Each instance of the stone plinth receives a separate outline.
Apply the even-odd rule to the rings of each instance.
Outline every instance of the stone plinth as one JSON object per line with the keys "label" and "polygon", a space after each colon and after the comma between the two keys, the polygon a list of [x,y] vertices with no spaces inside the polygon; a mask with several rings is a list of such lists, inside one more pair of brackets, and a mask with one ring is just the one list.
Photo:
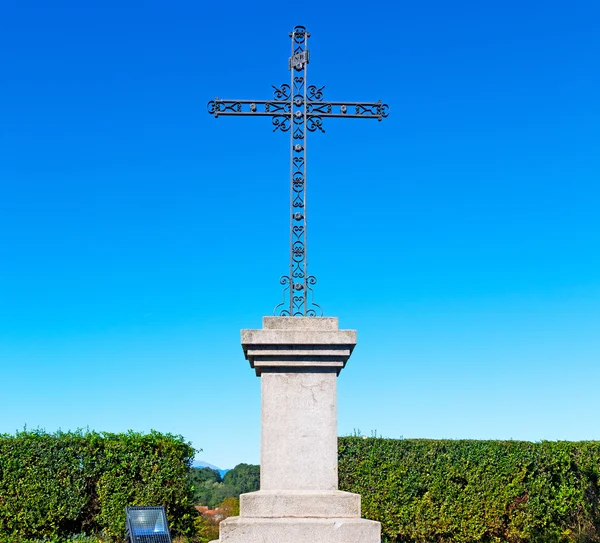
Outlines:
{"label": "stone plinth", "polygon": [[242,330],[242,344],[245,355],[261,380],[262,407],[261,428],[261,490],[240,496],[240,516],[226,519],[220,525],[220,543],[380,543],[380,523],[360,518],[360,495],[338,491],[337,458],[337,410],[336,387],[338,374],[344,367],[356,343],[356,332],[352,330],[338,330],[338,318],[264,317],[262,330]]}

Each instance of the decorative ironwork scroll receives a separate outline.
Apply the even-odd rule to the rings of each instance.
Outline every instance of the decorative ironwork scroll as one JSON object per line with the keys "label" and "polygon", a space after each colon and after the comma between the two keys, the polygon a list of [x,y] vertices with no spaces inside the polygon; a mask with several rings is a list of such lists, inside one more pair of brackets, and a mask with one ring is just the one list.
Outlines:
{"label": "decorative ironwork scroll", "polygon": [[323,118],[368,118],[381,120],[389,115],[389,106],[380,102],[336,102],[324,101],[324,88],[306,84],[309,59],[308,39],[310,35],[303,26],[296,26],[291,33],[291,55],[287,64],[291,73],[290,84],[283,84],[278,87],[273,86],[273,100],[223,100],[216,98],[208,103],[208,112],[216,117],[225,116],[268,116],[272,118],[273,131],[290,132],[290,253],[288,274],[281,277],[280,283],[283,287],[283,301],[275,307],[275,313],[284,316],[322,316],[322,309],[313,301],[313,287],[316,283],[316,278],[308,274],[306,212],[306,132],[324,131]]}

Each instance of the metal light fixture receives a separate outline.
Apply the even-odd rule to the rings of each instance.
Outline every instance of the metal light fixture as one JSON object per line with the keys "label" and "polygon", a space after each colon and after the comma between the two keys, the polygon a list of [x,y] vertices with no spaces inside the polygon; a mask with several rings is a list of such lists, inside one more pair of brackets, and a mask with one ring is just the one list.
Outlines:
{"label": "metal light fixture", "polygon": [[164,507],[160,506],[149,506],[147,507],[137,506],[126,507],[126,524],[127,538],[129,543],[172,543],[167,521]]}

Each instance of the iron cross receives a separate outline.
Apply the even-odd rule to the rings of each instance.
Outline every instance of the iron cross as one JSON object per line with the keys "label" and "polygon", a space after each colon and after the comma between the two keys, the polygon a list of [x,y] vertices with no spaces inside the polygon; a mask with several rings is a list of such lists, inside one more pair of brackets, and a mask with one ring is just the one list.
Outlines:
{"label": "iron cross", "polygon": [[291,54],[288,64],[291,75],[290,84],[274,87],[273,100],[223,100],[216,98],[208,103],[208,112],[216,117],[223,116],[271,116],[274,131],[290,132],[290,250],[289,273],[281,277],[280,282],[284,287],[283,301],[275,307],[275,313],[284,316],[311,316],[322,315],[322,310],[313,300],[313,287],[316,283],[316,278],[308,274],[307,261],[307,240],[305,195],[306,177],[306,140],[307,132],[323,131],[323,119],[328,117],[345,118],[365,118],[381,120],[389,114],[389,106],[380,102],[331,102],[323,100],[323,87],[307,86],[307,66],[309,62],[308,39],[310,35],[303,26],[296,26],[291,33]]}

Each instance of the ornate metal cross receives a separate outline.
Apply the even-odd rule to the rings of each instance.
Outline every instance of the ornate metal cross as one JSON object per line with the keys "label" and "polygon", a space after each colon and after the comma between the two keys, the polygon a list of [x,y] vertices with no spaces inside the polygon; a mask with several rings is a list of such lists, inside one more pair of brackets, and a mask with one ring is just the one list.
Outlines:
{"label": "ornate metal cross", "polygon": [[282,316],[311,316],[322,315],[322,310],[313,300],[313,287],[316,283],[316,278],[308,274],[307,254],[306,204],[305,197],[306,175],[306,132],[324,131],[322,124],[325,117],[381,119],[388,116],[389,106],[380,102],[333,102],[323,101],[323,87],[307,86],[307,67],[309,60],[308,39],[310,35],[303,26],[296,26],[291,33],[291,55],[288,65],[291,75],[290,84],[283,84],[279,87],[272,86],[274,90],[274,100],[222,100],[218,98],[208,103],[208,112],[216,117],[228,115],[247,116],[270,116],[275,130],[290,131],[290,253],[289,274],[281,277],[280,282],[284,287],[283,300],[275,309]]}

